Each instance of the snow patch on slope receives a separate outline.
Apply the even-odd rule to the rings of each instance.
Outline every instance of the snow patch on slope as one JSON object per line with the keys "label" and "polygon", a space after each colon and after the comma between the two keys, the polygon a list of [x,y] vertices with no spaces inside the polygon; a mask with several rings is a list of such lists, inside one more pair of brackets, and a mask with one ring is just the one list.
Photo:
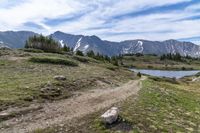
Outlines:
{"label": "snow patch on slope", "polygon": [[122,51],[123,54],[134,53],[142,53],[144,49],[143,46],[143,42],[142,41],[138,41],[135,43],[133,42],[129,44],[129,47],[123,48]]}
{"label": "snow patch on slope", "polygon": [[83,51],[85,52],[89,47],[89,45],[85,45]]}
{"label": "snow patch on slope", "polygon": [[63,48],[64,44],[63,40],[59,40],[59,42]]}
{"label": "snow patch on slope", "polygon": [[138,41],[137,46],[138,44],[138,52],[141,53],[142,53],[144,49],[143,46],[143,42],[142,41]]}
{"label": "snow patch on slope", "polygon": [[76,52],[74,51],[78,51],[76,50],[80,47],[81,43],[80,45],[82,38],[82,36],[77,42],[75,46],[73,51]]}
{"label": "snow patch on slope", "polygon": [[123,48],[122,52],[123,51],[122,53],[124,54],[128,54],[129,48]]}
{"label": "snow patch on slope", "polygon": [[175,54],[176,52],[174,46],[175,45],[171,45],[172,52],[171,53]]}

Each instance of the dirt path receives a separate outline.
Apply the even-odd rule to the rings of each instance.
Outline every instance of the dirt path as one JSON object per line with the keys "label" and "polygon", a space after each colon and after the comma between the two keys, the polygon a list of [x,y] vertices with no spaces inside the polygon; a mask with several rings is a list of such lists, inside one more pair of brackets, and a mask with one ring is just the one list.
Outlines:
{"label": "dirt path", "polygon": [[[145,79],[144,77],[139,80],[134,80],[127,83],[119,87],[115,88],[101,89],[97,89],[85,92],[84,92],[79,96],[68,99],[63,100],[54,102],[55,103],[50,103],[44,104],[42,109],[24,115],[17,118],[13,118],[4,122],[0,123],[0,132],[3,133],[18,133],[29,132],[35,129],[41,128],[45,128],[52,125],[59,124],[60,124],[69,120],[72,120],[73,118],[82,117],[91,113],[95,112],[99,110],[113,105],[113,104],[121,101],[132,95],[137,95],[137,93],[141,86],[140,85],[140,81]],[[7,126],[7,128],[1,128],[4,127]]]}

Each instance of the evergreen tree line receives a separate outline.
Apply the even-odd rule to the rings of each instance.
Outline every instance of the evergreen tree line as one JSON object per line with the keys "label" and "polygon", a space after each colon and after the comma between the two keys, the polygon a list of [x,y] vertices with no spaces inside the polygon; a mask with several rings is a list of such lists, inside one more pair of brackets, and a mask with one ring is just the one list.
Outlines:
{"label": "evergreen tree line", "polygon": [[25,44],[25,48],[31,48],[43,50],[45,52],[59,52],[61,48],[61,45],[50,36],[51,37],[46,37],[42,35],[38,36],[34,35],[34,36],[29,38],[26,42]]}
{"label": "evergreen tree line", "polygon": [[115,57],[109,57],[109,56],[98,53],[96,53],[93,51],[92,50],[88,52],[85,55],[82,51],[78,50],[74,53],[73,50],[73,48],[68,47],[65,43],[63,47],[62,47],[60,43],[56,41],[50,36],[51,37],[46,37],[42,35],[36,36],[31,37],[27,40],[25,44],[25,48],[30,48],[42,50],[45,52],[61,53],[62,51],[66,52],[70,52],[79,56],[87,56],[101,61],[113,63],[113,64],[118,65],[118,61],[117,56]]}
{"label": "evergreen tree line", "polygon": [[68,47],[65,43],[62,49],[62,51],[67,52],[73,52],[73,48]]}
{"label": "evergreen tree line", "polygon": [[111,58],[109,56],[98,53],[95,54],[95,52],[91,50],[92,51],[90,51],[85,54],[89,57],[93,58],[97,60],[104,61],[111,62]]}
{"label": "evergreen tree line", "polygon": [[114,65],[119,66],[119,63],[123,64],[122,61],[122,55],[109,57],[109,56],[98,53],[95,53],[93,50],[89,51],[84,55],[85,54],[81,53],[83,52],[78,50],[76,53],[76,55],[82,56],[86,56],[100,61],[112,63]]}
{"label": "evergreen tree line", "polygon": [[160,60],[167,60],[165,59],[177,61],[182,61],[182,57],[183,58],[179,53],[174,54],[168,53],[170,54],[162,54],[164,55],[160,56]]}
{"label": "evergreen tree line", "polygon": [[188,56],[190,55],[182,56],[178,53],[174,54],[168,53],[170,54],[162,54],[164,55],[160,56],[160,60],[164,60],[169,59],[167,60],[181,61],[185,61],[186,59],[193,60],[200,60],[200,58],[194,57]]}

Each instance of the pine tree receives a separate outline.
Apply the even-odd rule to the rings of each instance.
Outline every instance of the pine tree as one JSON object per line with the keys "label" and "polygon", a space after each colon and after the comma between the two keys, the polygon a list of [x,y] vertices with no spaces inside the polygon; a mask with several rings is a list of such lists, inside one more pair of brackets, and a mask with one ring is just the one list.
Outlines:
{"label": "pine tree", "polygon": [[68,45],[64,44],[63,49],[63,51],[68,52],[70,52],[70,48],[66,46]]}
{"label": "pine tree", "polygon": [[83,52],[79,50],[77,52],[76,50],[76,55],[83,56],[84,56]]}

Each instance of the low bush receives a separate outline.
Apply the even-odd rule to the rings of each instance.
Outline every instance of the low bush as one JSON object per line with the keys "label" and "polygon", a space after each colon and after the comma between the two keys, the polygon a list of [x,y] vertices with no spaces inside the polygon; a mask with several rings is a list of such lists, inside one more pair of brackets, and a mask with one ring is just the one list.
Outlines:
{"label": "low bush", "polygon": [[29,48],[24,48],[26,49],[21,49],[26,52],[39,53],[43,53],[44,51],[39,49]]}
{"label": "low bush", "polygon": [[83,52],[79,50],[76,52],[76,55],[80,56],[84,56]]}
{"label": "low bush", "polygon": [[77,56],[72,57],[76,60],[77,60],[84,63],[88,63],[89,61],[89,59],[87,57]]}
{"label": "low bush", "polygon": [[148,65],[147,68],[149,69],[153,69],[154,67],[150,65]]}
{"label": "low bush", "polygon": [[140,72],[138,72],[137,75],[139,77],[141,77],[142,76]]}
{"label": "low bush", "polygon": [[174,84],[178,84],[179,82],[175,79],[177,78],[171,78],[161,77],[163,78],[159,77],[150,76],[149,78],[155,81],[162,82],[162,81],[167,82]]}
{"label": "low bush", "polygon": [[73,66],[77,66],[79,65],[75,62],[70,60],[59,58],[45,57],[31,57],[29,60],[29,61],[39,63],[46,63],[57,64],[64,65]]}
{"label": "low bush", "polygon": [[113,65],[109,65],[105,67],[108,69],[114,71],[120,68],[118,67]]}
{"label": "low bush", "polygon": [[195,75],[196,76],[200,77],[198,76],[200,76],[200,72]]}

